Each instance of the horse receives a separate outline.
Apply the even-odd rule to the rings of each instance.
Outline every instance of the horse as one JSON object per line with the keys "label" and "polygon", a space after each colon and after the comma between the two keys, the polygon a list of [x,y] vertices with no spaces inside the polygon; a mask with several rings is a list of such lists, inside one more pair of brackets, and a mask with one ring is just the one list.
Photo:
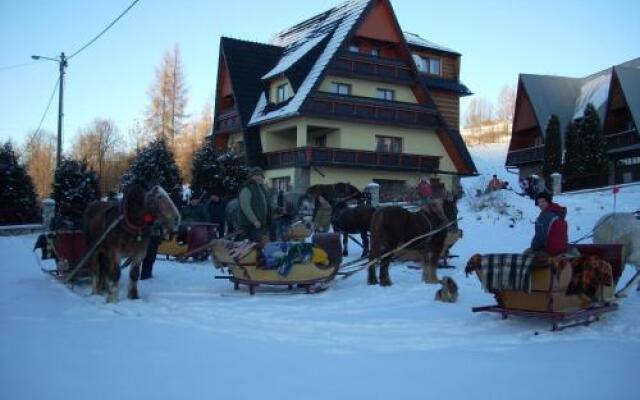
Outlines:
{"label": "horse", "polygon": [[375,211],[374,207],[368,204],[360,204],[355,207],[349,207],[346,202],[338,202],[332,209],[331,223],[333,227],[333,231],[342,233],[343,237],[343,256],[348,256],[348,244],[349,234],[359,233],[361,238],[363,251],[360,257],[366,257],[369,252],[369,239],[368,234],[370,227],[372,217]]}
{"label": "horse", "polygon": [[[90,204],[84,214],[84,232],[89,249],[106,234],[105,238],[96,249],[89,259],[89,266],[93,274],[93,294],[106,294],[107,302],[117,302],[121,260],[126,257],[130,258],[131,262],[129,277],[128,298],[135,299],[139,297],[137,287],[142,260],[145,256],[151,235],[152,224],[159,223],[167,232],[173,232],[177,230],[180,223],[180,214],[167,192],[160,186],[155,186],[148,191],[138,184],[132,184],[126,190],[122,200],[105,202],[95,201]],[[109,233],[104,231],[120,217],[122,218]]]}
{"label": "horse", "polygon": [[449,230],[457,230],[457,209],[456,200],[447,198],[430,201],[427,205],[416,212],[411,212],[399,206],[390,206],[377,209],[372,216],[371,225],[371,248],[369,254],[370,265],[368,271],[368,284],[373,285],[379,284],[376,275],[376,264],[380,262],[380,286],[388,286],[392,284],[389,274],[389,263],[393,259],[393,255],[386,256],[376,262],[372,262],[412,239],[421,235],[434,231],[447,224],[452,223],[449,227],[413,244],[408,247],[421,250],[423,257],[423,267],[422,280],[426,283],[439,283],[436,270],[439,259],[444,250]]}
{"label": "horse", "polygon": [[[618,212],[607,214],[600,218],[596,223],[593,230],[593,244],[623,244],[622,266],[629,263],[635,266],[637,271],[640,273],[640,220],[635,218],[634,213],[628,212]],[[631,286],[631,281],[622,291]],[[636,289],[640,291],[640,280]]]}
{"label": "horse", "polygon": [[334,207],[338,202],[343,201],[345,202],[352,199],[360,199],[363,197],[363,193],[350,183],[339,182],[334,184],[318,184],[310,186],[305,193],[314,197],[321,196],[327,200]]}

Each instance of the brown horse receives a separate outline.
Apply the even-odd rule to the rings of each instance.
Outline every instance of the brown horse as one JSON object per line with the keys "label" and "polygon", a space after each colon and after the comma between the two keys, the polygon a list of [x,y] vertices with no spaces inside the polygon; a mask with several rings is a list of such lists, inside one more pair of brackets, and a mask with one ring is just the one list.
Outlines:
{"label": "brown horse", "polygon": [[180,223],[180,214],[166,191],[161,186],[155,186],[147,192],[141,185],[129,185],[121,202],[104,202],[96,201],[90,204],[84,214],[84,228],[88,247],[93,246],[105,233],[108,227],[112,225],[117,219],[122,218],[112,230],[108,232],[89,260],[89,265],[93,273],[93,292],[99,294],[107,294],[107,302],[116,302],[118,298],[118,284],[120,277],[120,269],[121,261],[127,257],[131,259],[130,280],[128,291],[128,298],[133,299],[138,298],[137,282],[140,272],[140,266],[145,255],[152,232],[152,224],[159,224],[165,231],[172,232],[176,231]]}
{"label": "brown horse", "polygon": [[[395,249],[404,243],[418,236],[434,231],[447,224],[453,222],[449,227],[413,244],[408,248],[421,249],[423,256],[423,271],[422,278],[425,283],[439,283],[436,270],[439,259],[444,250],[449,229],[457,229],[457,208],[455,199],[433,200],[425,207],[416,212],[411,212],[399,206],[392,206],[380,208],[373,214],[371,225],[371,248],[368,259],[373,260]],[[380,265],[380,285],[387,286],[392,284],[389,274],[389,265],[394,255],[390,255],[378,261]],[[378,284],[375,263],[369,266],[368,275],[368,284],[373,285]]]}
{"label": "brown horse", "polygon": [[359,233],[362,241],[363,251],[361,257],[367,256],[369,252],[369,239],[368,234],[370,227],[372,217],[375,211],[374,207],[368,204],[360,204],[355,207],[350,207],[344,202],[339,202],[333,207],[331,220],[334,232],[340,232],[343,236],[343,256],[348,256],[348,244],[349,234]]}
{"label": "brown horse", "polygon": [[333,184],[317,184],[309,187],[306,192],[307,194],[315,196],[321,196],[327,200],[332,206],[334,206],[341,201],[357,200],[363,197],[363,193],[350,183],[344,183],[340,182]]}

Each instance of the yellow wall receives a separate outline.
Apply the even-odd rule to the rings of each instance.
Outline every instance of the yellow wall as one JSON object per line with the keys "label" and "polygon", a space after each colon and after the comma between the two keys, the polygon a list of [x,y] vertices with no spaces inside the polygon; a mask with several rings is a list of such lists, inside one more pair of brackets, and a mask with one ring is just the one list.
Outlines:
{"label": "yellow wall", "polygon": [[272,152],[284,150],[294,148],[296,147],[296,132],[281,132],[265,131],[261,129],[260,133],[263,152]]}
{"label": "yellow wall", "polygon": [[288,79],[286,77],[282,77],[271,81],[269,91],[269,101],[275,103],[277,100],[277,87],[285,83],[289,86],[287,86],[288,91],[287,98],[291,98],[294,94],[292,86]]}
{"label": "yellow wall", "polygon": [[342,77],[338,77],[329,75],[324,80],[320,86],[318,91],[325,92],[332,92],[332,82],[337,82],[351,85],[351,95],[356,96],[376,98],[376,88],[395,90],[395,101],[407,102],[412,103],[418,103],[413,92],[409,86],[405,86],[357,79],[351,79]]}

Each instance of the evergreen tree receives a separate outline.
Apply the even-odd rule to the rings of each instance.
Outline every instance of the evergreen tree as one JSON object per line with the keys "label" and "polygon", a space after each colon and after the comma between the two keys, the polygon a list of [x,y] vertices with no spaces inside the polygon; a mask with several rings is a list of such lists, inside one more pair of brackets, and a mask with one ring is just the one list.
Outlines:
{"label": "evergreen tree", "polygon": [[89,203],[100,198],[99,187],[99,181],[96,173],[88,167],[87,163],[71,159],[63,159],[60,165],[55,172],[52,197],[56,202],[56,209],[57,211],[54,223],[54,228],[61,228],[80,229],[82,225],[82,221],[84,212]]}
{"label": "evergreen tree", "polygon": [[239,193],[240,189],[248,177],[248,168],[241,158],[232,151],[228,151],[221,153],[215,150],[212,140],[207,140],[197,152],[193,160],[192,177],[192,189],[199,191],[205,191],[212,194],[216,194],[224,198],[235,197]]}
{"label": "evergreen tree", "polygon": [[172,152],[168,147],[165,139],[159,138],[150,143],[147,147],[143,148],[133,161],[123,176],[122,181],[123,185],[135,183],[143,184],[149,187],[156,185],[160,185],[168,192],[178,207],[179,206],[182,193],[182,188],[181,177]]}
{"label": "evergreen tree", "polygon": [[565,177],[569,179],[578,177],[585,174],[584,165],[584,147],[580,137],[580,127],[579,129],[580,122],[571,122],[570,120],[565,132],[565,155],[563,168]]}
{"label": "evergreen tree", "polygon": [[546,129],[544,148],[544,159],[542,172],[545,182],[551,183],[551,174],[557,172],[561,172],[562,168],[562,148],[560,134],[560,122],[557,116],[555,114],[550,117]]}
{"label": "evergreen tree", "polygon": [[585,151],[584,156],[585,173],[588,175],[594,175],[595,180],[601,179],[605,180],[597,183],[602,184],[606,182],[608,169],[607,143],[602,131],[600,120],[597,111],[593,104],[589,103],[585,108],[584,115],[581,125],[581,130],[580,135],[584,144]]}
{"label": "evergreen tree", "polygon": [[24,166],[18,162],[18,158],[10,142],[6,142],[0,149],[0,225],[6,225],[37,222],[40,218],[40,211],[37,204],[37,199],[33,183]]}

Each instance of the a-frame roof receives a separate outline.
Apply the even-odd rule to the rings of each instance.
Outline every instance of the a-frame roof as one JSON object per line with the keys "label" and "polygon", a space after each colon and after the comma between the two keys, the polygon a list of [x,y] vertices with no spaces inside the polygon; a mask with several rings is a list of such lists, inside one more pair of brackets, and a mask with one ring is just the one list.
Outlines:
{"label": "a-frame roof", "polygon": [[249,124],[254,107],[263,91],[260,80],[263,75],[279,61],[283,51],[282,47],[222,37],[220,46],[221,52],[221,58],[226,63],[231,79],[231,83],[243,128]]}
{"label": "a-frame roof", "polygon": [[636,126],[640,128],[640,69],[636,68],[622,67],[614,67],[614,73],[617,77],[629,110]]}

